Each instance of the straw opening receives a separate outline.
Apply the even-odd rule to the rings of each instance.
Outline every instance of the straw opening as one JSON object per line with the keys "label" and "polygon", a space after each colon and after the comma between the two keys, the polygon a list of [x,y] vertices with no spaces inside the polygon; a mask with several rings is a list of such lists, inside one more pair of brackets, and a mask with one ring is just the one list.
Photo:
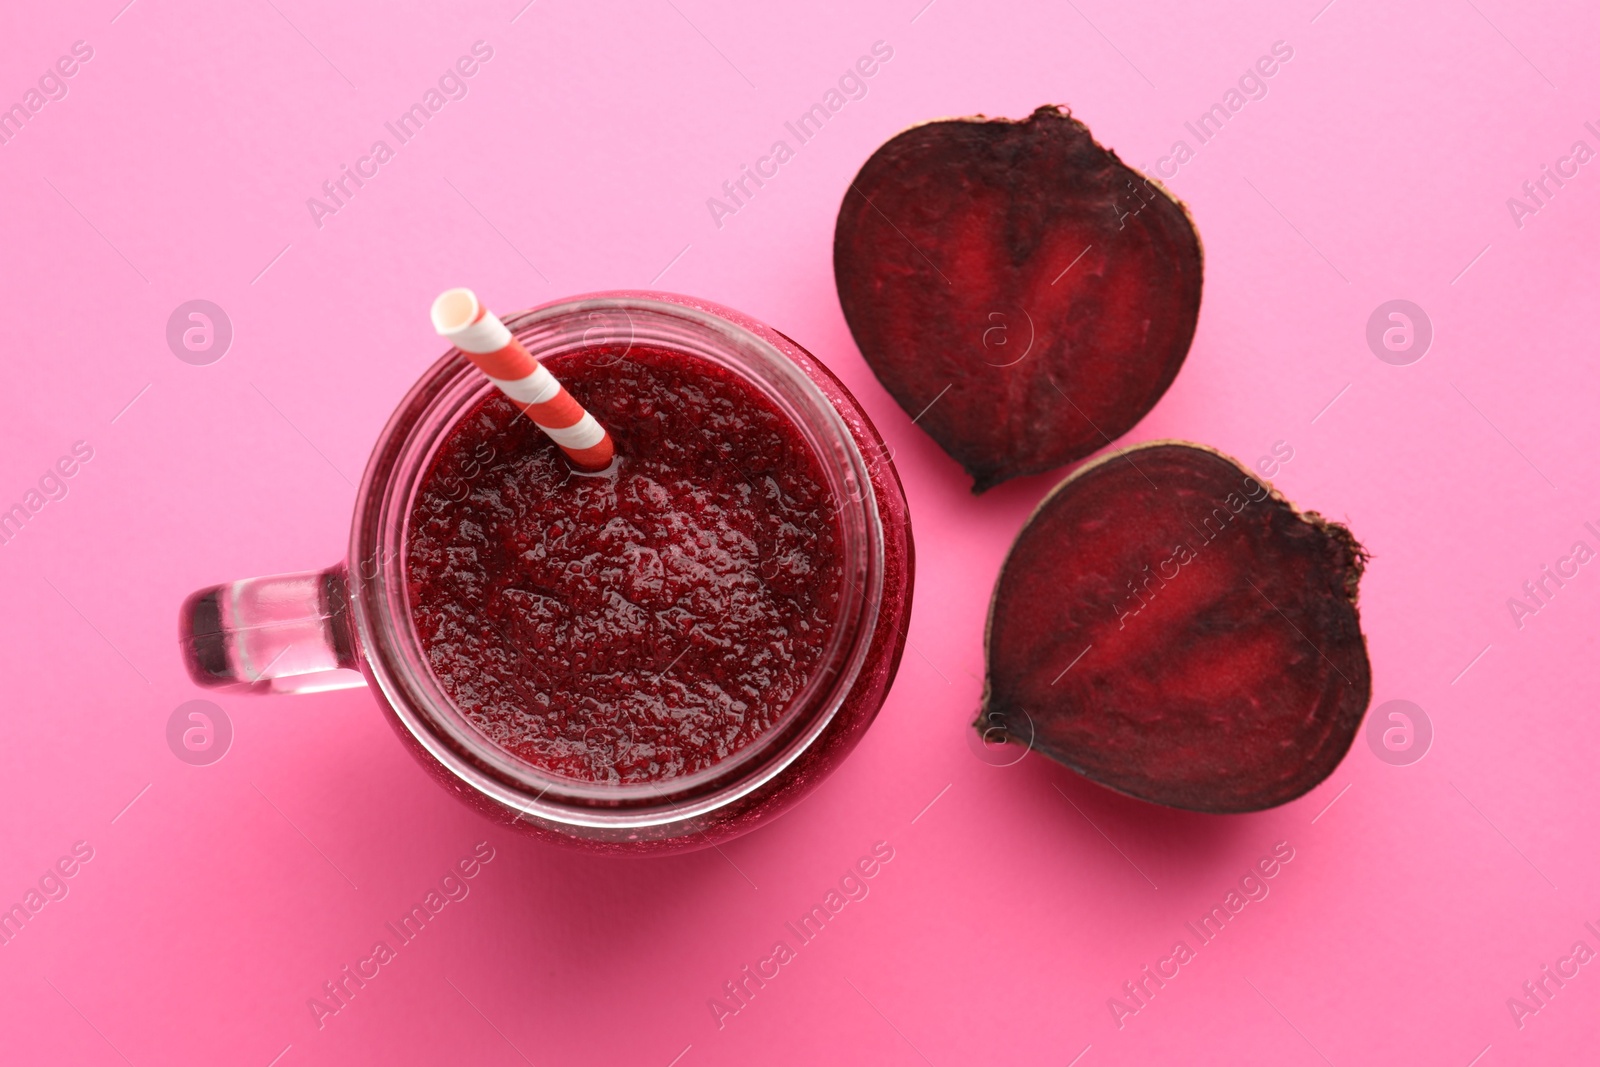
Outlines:
{"label": "straw opening", "polygon": [[472,290],[464,288],[449,289],[438,296],[433,303],[430,314],[434,328],[439,334],[447,336],[464,328],[477,319],[480,307],[478,300]]}

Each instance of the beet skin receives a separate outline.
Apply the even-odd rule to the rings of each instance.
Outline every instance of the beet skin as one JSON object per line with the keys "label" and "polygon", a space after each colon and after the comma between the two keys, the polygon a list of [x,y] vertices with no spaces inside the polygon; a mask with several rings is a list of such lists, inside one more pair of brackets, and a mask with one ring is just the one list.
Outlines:
{"label": "beet skin", "polygon": [[973,477],[975,493],[1015,476],[1043,472],[1085,457],[1133,427],[1162,397],[1185,359],[1197,324],[1203,254],[1186,210],[1159,186],[1097,144],[1085,126],[1057,107],[1042,107],[1026,120],[955,119],[921,124],[898,135],[875,151],[846,192],[836,227],[833,265],[842,309],[864,357],[895,400]]}
{"label": "beet skin", "polygon": [[1029,519],[1004,564],[992,602],[987,638],[988,674],[980,730],[1002,723],[1009,738],[1034,748],[1104,786],[1153,803],[1206,812],[1245,812],[1277,806],[1304,794],[1332,773],[1353,741],[1370,698],[1370,669],[1356,609],[1357,586],[1367,555],[1346,528],[1295,508],[1233,461],[1212,451],[1179,443],[1154,443],[1109,456],[1076,471],[1050,494]]}

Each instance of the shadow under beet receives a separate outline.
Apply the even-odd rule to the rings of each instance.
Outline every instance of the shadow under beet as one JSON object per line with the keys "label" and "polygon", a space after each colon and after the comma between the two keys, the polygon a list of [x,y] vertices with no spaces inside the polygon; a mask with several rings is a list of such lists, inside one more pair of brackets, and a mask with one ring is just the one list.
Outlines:
{"label": "shadow under beet", "polygon": [[1012,766],[996,769],[1006,778],[989,786],[1008,795],[1005,802],[1036,811],[1041,821],[1061,826],[1062,841],[1081,840],[1084,834],[1106,840],[1151,884],[1163,891],[1180,890],[1189,885],[1208,890],[1218,878],[1228,879],[1240,853],[1268,840],[1279,820],[1272,811],[1225,815],[1210,814],[1165,807],[1120,794],[1083,777],[1031,750]]}

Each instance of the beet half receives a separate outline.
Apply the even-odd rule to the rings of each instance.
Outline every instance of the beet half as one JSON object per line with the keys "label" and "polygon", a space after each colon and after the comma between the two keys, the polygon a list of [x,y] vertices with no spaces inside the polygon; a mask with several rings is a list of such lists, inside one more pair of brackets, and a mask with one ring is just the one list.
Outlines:
{"label": "beet half", "polygon": [[974,119],[939,120],[908,129],[881,146],[865,164],[845,195],[835,231],[834,268],[842,309],[862,354],[894,399],[974,478],[974,493],[1020,475],[1042,472],[1087,456],[1133,427],[1165,393],[1186,357],[1195,329],[1201,295],[1202,249],[1184,207],[1153,181],[1125,165],[1064,110],[1046,106],[1023,121]]}
{"label": "beet half", "polygon": [[1032,747],[1102,785],[1148,802],[1204,812],[1244,812],[1273,807],[1302,795],[1327,777],[1347,752],[1370,699],[1370,668],[1356,608],[1357,587],[1367,556],[1346,528],[1297,509],[1234,461],[1206,448],[1162,441],[1110,455],[1076,471],[1048,496],[1025,524],[1002,569],[991,606],[987,635],[987,679],[979,730],[1004,729],[1008,739]]}

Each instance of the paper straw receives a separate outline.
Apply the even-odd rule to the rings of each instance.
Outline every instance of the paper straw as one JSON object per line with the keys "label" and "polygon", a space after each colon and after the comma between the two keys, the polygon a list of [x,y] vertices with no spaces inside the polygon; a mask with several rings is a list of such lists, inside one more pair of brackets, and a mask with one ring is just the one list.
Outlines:
{"label": "paper straw", "polygon": [[457,347],[581,469],[595,471],[606,469],[614,458],[614,445],[608,433],[565,389],[556,378],[525,349],[498,317],[486,309],[470,289],[458,288],[445,291],[432,303],[431,316],[435,331]]}

